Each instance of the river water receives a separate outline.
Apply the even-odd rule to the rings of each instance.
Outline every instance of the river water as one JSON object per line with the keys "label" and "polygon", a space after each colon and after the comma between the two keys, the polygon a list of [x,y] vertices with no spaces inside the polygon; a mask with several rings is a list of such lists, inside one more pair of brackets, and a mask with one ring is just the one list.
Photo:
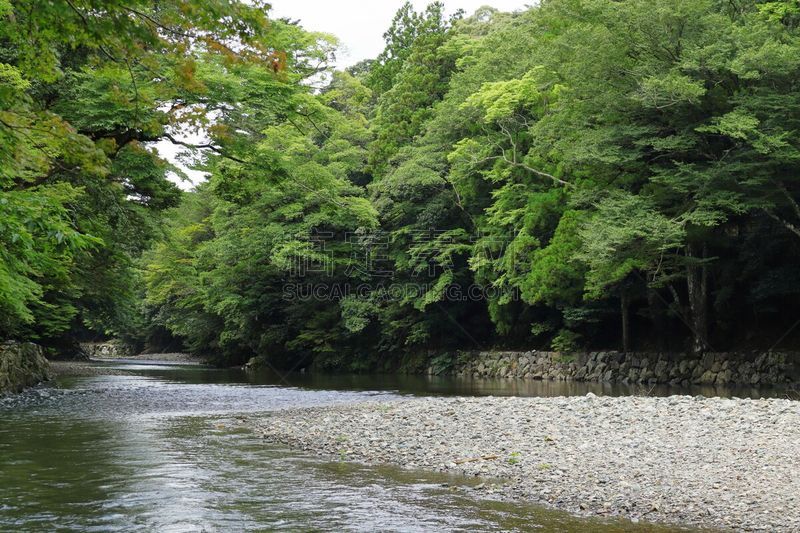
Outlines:
{"label": "river water", "polygon": [[376,468],[322,459],[266,443],[248,429],[247,419],[286,408],[396,398],[409,394],[494,394],[498,393],[585,394],[586,388],[563,390],[540,384],[540,390],[514,390],[514,386],[497,382],[465,382],[423,378],[287,376],[266,373],[258,375],[188,366],[118,362],[108,366],[125,370],[126,375],[61,378],[54,386],[39,388],[16,397],[0,400],[0,531],[394,531],[671,531],[623,521],[600,521],[574,517],[537,506],[501,503],[502,483],[496,487],[496,499],[470,487],[494,482],[387,467]]}

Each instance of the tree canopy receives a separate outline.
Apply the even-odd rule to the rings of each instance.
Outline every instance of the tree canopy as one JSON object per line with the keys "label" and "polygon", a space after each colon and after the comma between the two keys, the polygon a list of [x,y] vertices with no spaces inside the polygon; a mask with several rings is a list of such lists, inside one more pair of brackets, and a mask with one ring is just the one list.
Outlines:
{"label": "tree canopy", "polygon": [[[95,334],[118,335],[143,344],[174,337],[191,349],[235,364],[257,354],[281,364],[359,369],[393,365],[403,354],[486,346],[705,350],[736,345],[769,349],[794,322],[792,312],[800,289],[800,144],[800,11],[794,1],[548,0],[516,14],[487,8],[448,16],[439,1],[418,12],[407,2],[385,34],[386,48],[377,58],[340,72],[331,67],[336,40],[269,17],[266,4],[231,1],[36,2],[0,0],[0,253],[0,336],[66,339]],[[168,178],[178,173],[149,144],[164,139],[199,152],[208,181],[183,194]],[[184,131],[200,131],[207,139],[196,146],[184,141]]]}

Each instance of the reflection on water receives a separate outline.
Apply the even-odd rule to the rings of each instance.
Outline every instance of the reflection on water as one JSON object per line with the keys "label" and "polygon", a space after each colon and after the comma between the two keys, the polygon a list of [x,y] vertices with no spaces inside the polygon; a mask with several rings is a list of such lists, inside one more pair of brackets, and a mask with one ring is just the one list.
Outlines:
{"label": "reflection on water", "polygon": [[647,395],[651,396],[694,395],[747,398],[800,397],[797,391],[779,387],[767,387],[694,385],[687,387],[664,385],[628,384],[495,378],[474,378],[450,376],[431,376],[392,374],[339,374],[280,372],[269,369],[246,371],[239,369],[210,369],[197,366],[169,367],[157,364],[142,364],[130,365],[124,361],[120,362],[109,362],[104,364],[113,368],[135,368],[145,375],[160,377],[167,375],[172,379],[188,383],[217,383],[284,386],[323,390],[354,391],[389,391],[415,395],[432,395],[521,396],[544,397],[585,395],[590,392],[599,395],[616,396]]}
{"label": "reflection on water", "polygon": [[[307,389],[263,384],[271,379],[249,377],[243,373],[186,367],[148,366],[129,376],[107,376],[63,379],[60,389],[41,389],[0,403],[0,531],[109,530],[178,531],[304,530],[353,531],[653,531],[652,527],[620,522],[590,521],[531,506],[503,503],[476,498],[468,487],[482,481],[458,477],[326,461],[266,444],[247,429],[247,419],[252,413],[292,407],[400,397],[377,389],[424,392],[412,382],[375,381],[372,392],[358,392],[369,387],[361,378],[337,378],[318,391],[311,389],[319,378],[305,376]],[[263,385],[244,385],[250,378]],[[445,386],[432,392],[454,392]]]}

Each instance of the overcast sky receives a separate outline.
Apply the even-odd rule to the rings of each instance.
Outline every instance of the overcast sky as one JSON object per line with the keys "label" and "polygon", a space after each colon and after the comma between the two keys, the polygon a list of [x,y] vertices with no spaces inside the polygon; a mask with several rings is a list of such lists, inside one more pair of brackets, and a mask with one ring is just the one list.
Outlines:
{"label": "overcast sky", "polygon": [[[337,54],[336,68],[344,68],[364,59],[376,57],[384,48],[383,34],[389,27],[396,11],[403,5],[405,0],[272,0],[271,18],[287,17],[293,20],[298,20],[306,30],[326,32],[336,35],[340,41],[340,48]],[[445,0],[445,5],[449,13],[462,8],[469,16],[482,5],[490,5],[502,11],[512,11],[524,9],[528,5],[533,4],[534,0]],[[166,140],[155,144],[162,156],[181,167],[191,178],[191,183],[185,181],[178,183],[181,188],[188,189],[204,179],[204,173],[190,170],[175,158],[180,149]],[[423,10],[430,0],[412,0],[417,11]],[[194,137],[185,137],[188,142],[198,142],[202,138]]]}
{"label": "overcast sky", "polygon": [[[337,67],[344,68],[364,59],[373,58],[381,52],[384,45],[382,34],[387,30],[396,11],[404,4],[404,0],[272,0],[272,16],[299,19],[304,28],[311,31],[321,31],[334,34],[340,39],[342,47],[337,58]],[[445,6],[450,13],[458,9],[464,9],[467,15],[471,15],[475,10],[484,5],[490,5],[502,11],[512,11],[524,9],[527,4],[534,4],[533,0],[444,0]],[[430,0],[412,0],[417,11],[423,10]]]}

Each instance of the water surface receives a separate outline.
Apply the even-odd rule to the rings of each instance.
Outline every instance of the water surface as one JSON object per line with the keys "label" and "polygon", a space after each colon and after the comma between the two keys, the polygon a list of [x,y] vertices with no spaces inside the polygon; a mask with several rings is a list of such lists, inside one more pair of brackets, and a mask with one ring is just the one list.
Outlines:
{"label": "water surface", "polygon": [[[0,402],[0,531],[426,531],[654,531],[654,527],[626,522],[581,519],[536,506],[498,502],[504,487],[497,486],[495,500],[470,487],[490,481],[384,467],[375,468],[318,458],[265,443],[248,429],[248,419],[286,408],[401,397],[407,393],[454,393],[458,387],[434,380],[404,381],[386,377],[340,377],[257,375],[187,366],[128,364],[120,362],[111,364],[132,374],[60,379],[56,387],[41,388]],[[483,386],[466,393],[498,392]]]}
{"label": "water surface", "polygon": [[164,377],[189,383],[213,383],[267,385],[331,391],[386,391],[414,395],[520,396],[543,397],[584,395],[590,392],[597,395],[616,396],[648,396],[693,395],[748,398],[754,399],[775,397],[800,399],[800,389],[784,387],[754,387],[739,385],[718,386],[704,385],[681,386],[563,381],[501,378],[484,378],[391,374],[342,374],[287,372],[267,368],[256,371],[246,371],[237,368],[223,369],[212,369],[189,365],[176,368],[138,361],[109,360],[101,364],[116,368],[134,368],[143,375]]}

